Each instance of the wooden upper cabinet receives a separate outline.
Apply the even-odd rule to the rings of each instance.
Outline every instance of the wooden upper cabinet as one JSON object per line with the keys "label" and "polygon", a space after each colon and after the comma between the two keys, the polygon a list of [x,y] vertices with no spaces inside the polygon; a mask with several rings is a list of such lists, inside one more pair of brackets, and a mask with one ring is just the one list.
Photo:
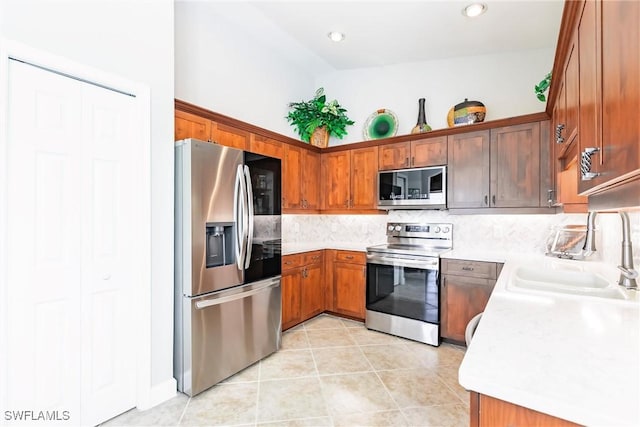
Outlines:
{"label": "wooden upper cabinet", "polygon": [[446,135],[441,137],[429,138],[411,141],[411,163],[412,167],[421,167],[443,165],[447,165],[447,139]]}
{"label": "wooden upper cabinet", "polygon": [[349,208],[351,187],[351,160],[350,151],[338,151],[340,152],[323,153],[321,156],[322,172],[322,209],[329,210],[340,210]]}
{"label": "wooden upper cabinet", "polygon": [[227,125],[215,122],[211,122],[211,139],[212,141],[221,145],[227,146],[243,150],[247,150],[249,147],[250,133],[246,131]]}
{"label": "wooden upper cabinet", "polygon": [[377,209],[377,193],[376,189],[378,166],[378,147],[369,147],[367,148],[357,149],[351,150],[351,188],[350,209]]}
{"label": "wooden upper cabinet", "polygon": [[327,210],[348,210],[352,209],[363,210],[373,210],[377,208],[377,195],[375,187],[377,180],[378,162],[379,158],[378,147],[369,147],[322,154],[322,181],[323,187],[322,194],[323,198],[322,209]]}
{"label": "wooden upper cabinet", "polygon": [[491,130],[490,162],[491,190],[491,196],[490,205],[494,207],[538,207],[540,202],[540,166],[541,162],[540,153],[540,124],[536,122],[527,124],[511,126]]}
{"label": "wooden upper cabinet", "polygon": [[453,208],[480,208],[489,206],[489,189],[490,181],[489,177],[490,171],[489,167],[490,155],[490,131],[479,131],[448,136],[448,207]]}
{"label": "wooden upper cabinet", "polygon": [[579,108],[579,93],[580,89],[579,84],[579,52],[576,33],[574,36],[575,41],[570,48],[570,52],[565,71],[564,79],[565,97],[565,126],[563,133],[565,140],[563,144],[568,147],[577,142],[576,138],[578,134]]}
{"label": "wooden upper cabinet", "polygon": [[176,109],[174,119],[174,140],[180,140],[189,138],[193,138],[204,141],[208,141],[211,136],[211,121],[196,115],[177,110]]}
{"label": "wooden upper cabinet", "polygon": [[[556,152],[561,164],[555,170],[560,174],[567,201],[569,188],[583,195],[590,195],[589,203],[599,200],[595,205],[602,209],[637,205],[630,196],[628,202],[620,201],[618,196],[607,197],[607,194],[617,195],[636,194],[640,177],[640,121],[637,117],[640,105],[640,1],[616,1],[590,0],[577,2],[566,2],[559,39],[567,42],[558,45],[560,50],[554,69],[554,85],[563,78],[564,90],[557,90],[553,112],[554,123],[566,123],[567,142],[570,142],[572,128],[576,127],[577,148],[563,147]],[[580,171],[589,167],[588,162],[582,162],[584,151],[592,149],[596,151],[591,155],[590,170],[594,175],[585,177]],[[574,177],[574,169],[577,176],[575,184],[568,181]],[[566,173],[571,168],[571,174]]]}
{"label": "wooden upper cabinet", "polygon": [[410,153],[411,145],[409,141],[399,143],[383,145],[379,147],[379,170],[389,170],[406,168],[410,167]]}
{"label": "wooden upper cabinet", "polygon": [[320,208],[321,167],[320,155],[321,154],[302,149],[302,162],[301,185],[303,204],[303,209],[309,209],[316,210]]}
{"label": "wooden upper cabinet", "polygon": [[302,207],[301,184],[300,186],[302,159],[302,148],[285,144],[284,151],[282,188],[283,196],[283,200],[282,209],[298,209]]}
{"label": "wooden upper cabinet", "polygon": [[249,142],[249,151],[271,157],[282,159],[284,155],[284,148],[282,143],[273,139],[259,135],[255,134],[251,134]]}
{"label": "wooden upper cabinet", "polygon": [[305,149],[301,147],[285,144],[284,148],[283,169],[283,209],[294,210],[318,210],[320,206],[320,155]]}
{"label": "wooden upper cabinet", "polygon": [[623,178],[640,177],[640,121],[638,117],[640,106],[640,1],[601,1],[602,43],[601,49],[602,59],[602,150],[592,157],[592,165],[600,162],[599,167],[594,171],[602,173],[599,177],[581,188],[593,188],[602,183],[619,181]]}
{"label": "wooden upper cabinet", "polygon": [[447,136],[431,138],[425,138],[417,140],[379,146],[379,170],[387,170],[443,165],[447,164]]}

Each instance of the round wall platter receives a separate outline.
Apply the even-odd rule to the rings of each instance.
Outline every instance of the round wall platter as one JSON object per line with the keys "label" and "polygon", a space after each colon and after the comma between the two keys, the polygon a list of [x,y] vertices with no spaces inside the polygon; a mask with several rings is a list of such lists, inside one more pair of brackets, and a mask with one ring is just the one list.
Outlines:
{"label": "round wall platter", "polygon": [[365,140],[379,139],[391,137],[396,135],[398,128],[398,120],[396,114],[390,110],[386,109],[379,109],[368,117],[364,125],[363,134]]}

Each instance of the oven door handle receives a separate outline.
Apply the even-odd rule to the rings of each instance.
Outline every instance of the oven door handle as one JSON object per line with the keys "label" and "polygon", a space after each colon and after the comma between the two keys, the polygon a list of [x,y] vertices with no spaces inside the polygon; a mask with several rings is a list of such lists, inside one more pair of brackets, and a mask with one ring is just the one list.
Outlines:
{"label": "oven door handle", "polygon": [[394,266],[407,267],[418,268],[428,270],[439,270],[439,263],[438,259],[420,260],[415,260],[403,258],[388,257],[382,256],[367,256],[367,263]]}

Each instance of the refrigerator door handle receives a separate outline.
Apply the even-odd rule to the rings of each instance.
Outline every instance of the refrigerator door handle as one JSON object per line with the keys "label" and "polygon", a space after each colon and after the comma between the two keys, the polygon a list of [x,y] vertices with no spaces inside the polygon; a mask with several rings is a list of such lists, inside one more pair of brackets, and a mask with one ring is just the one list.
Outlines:
{"label": "refrigerator door handle", "polygon": [[244,203],[243,201],[244,195],[243,187],[245,184],[242,165],[238,165],[236,172],[234,195],[234,221],[236,225],[235,242],[235,247],[236,263],[239,270],[243,270],[243,263],[245,250],[244,241],[244,226],[245,222]]}
{"label": "refrigerator door handle", "polygon": [[218,305],[240,299],[246,298],[262,292],[269,289],[276,287],[280,285],[280,278],[278,277],[277,279],[271,280],[264,285],[247,291],[234,293],[234,294],[227,296],[216,298],[207,299],[202,301],[197,301],[194,306],[198,309],[202,309],[213,306]]}
{"label": "refrigerator door handle", "polygon": [[254,227],[254,217],[253,194],[252,185],[249,167],[245,165],[244,168],[244,176],[246,181],[246,185],[247,197],[246,196],[247,203],[247,207],[248,231],[247,235],[246,258],[244,265],[245,269],[249,268],[251,258],[252,250]]}

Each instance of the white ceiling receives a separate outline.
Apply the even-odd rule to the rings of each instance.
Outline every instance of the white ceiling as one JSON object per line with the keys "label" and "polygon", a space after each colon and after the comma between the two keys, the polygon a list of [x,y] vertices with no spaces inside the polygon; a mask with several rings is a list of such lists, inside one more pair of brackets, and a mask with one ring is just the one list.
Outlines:
{"label": "white ceiling", "polygon": [[[262,16],[267,22],[261,24],[261,37],[279,39],[285,33],[323,62],[337,70],[388,65],[463,56],[483,55],[500,52],[547,48],[555,48],[563,6],[563,0],[485,0],[489,11],[475,19],[462,16],[462,8],[472,1],[449,0],[379,1],[335,0],[314,1],[298,0],[294,1],[260,0],[242,3],[257,12],[254,16]],[[339,43],[331,42],[326,35],[330,31],[340,31],[346,33],[346,39]],[[277,30],[280,34],[272,34],[270,30]]]}

